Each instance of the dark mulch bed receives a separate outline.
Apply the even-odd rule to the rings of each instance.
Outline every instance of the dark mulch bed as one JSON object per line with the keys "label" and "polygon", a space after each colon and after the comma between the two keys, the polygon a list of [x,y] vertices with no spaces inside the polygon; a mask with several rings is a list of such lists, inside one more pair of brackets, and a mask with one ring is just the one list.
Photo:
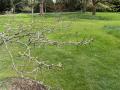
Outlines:
{"label": "dark mulch bed", "polygon": [[48,90],[47,87],[41,84],[37,81],[29,79],[21,78],[7,78],[9,79],[5,79],[1,84],[0,90]]}

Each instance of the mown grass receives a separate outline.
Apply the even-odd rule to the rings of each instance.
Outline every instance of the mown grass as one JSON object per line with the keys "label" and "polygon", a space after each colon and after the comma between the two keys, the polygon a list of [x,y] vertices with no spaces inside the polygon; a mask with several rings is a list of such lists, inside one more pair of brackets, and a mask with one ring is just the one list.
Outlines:
{"label": "mown grass", "polygon": [[[80,40],[84,38],[94,38],[94,40],[90,45],[77,47],[73,46],[68,46],[58,47],[52,46],[35,48],[33,54],[33,55],[43,59],[44,60],[49,63],[57,63],[61,62],[63,65],[64,69],[61,71],[52,71],[52,70],[44,72],[43,74],[38,76],[38,79],[43,81],[50,86],[59,87],[63,88],[65,90],[120,90],[120,36],[120,14],[118,13],[99,13],[95,16],[91,16],[89,13],[85,14],[82,14],[78,12],[74,13],[49,13],[42,17],[38,15],[34,15],[34,22],[35,22],[33,26],[38,28],[38,30],[44,26],[48,27],[49,28],[56,23],[59,19],[61,23],[58,23],[56,28],[57,30],[51,34],[48,34],[48,38],[61,41],[76,41]],[[9,57],[3,46],[1,47],[0,48],[0,78],[1,80],[8,77],[12,77],[16,76],[14,72],[10,67],[11,67],[11,62]],[[10,23],[14,26],[13,27],[20,24],[24,24],[26,25],[30,23],[31,19],[31,15],[23,14],[19,14],[15,16],[13,21],[13,16],[0,16],[0,31],[4,31],[4,27],[5,23]],[[10,48],[13,48],[15,53],[19,50],[13,46]],[[16,57],[16,61],[19,60]]]}

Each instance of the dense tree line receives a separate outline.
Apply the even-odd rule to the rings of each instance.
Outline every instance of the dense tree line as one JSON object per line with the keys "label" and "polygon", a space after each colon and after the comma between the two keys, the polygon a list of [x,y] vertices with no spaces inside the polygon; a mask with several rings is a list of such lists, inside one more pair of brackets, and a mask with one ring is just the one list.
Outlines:
{"label": "dense tree line", "polygon": [[0,12],[6,11],[6,10],[10,9],[10,0],[0,0]]}
{"label": "dense tree line", "polygon": [[47,11],[82,11],[83,13],[87,11],[92,11],[93,13],[91,14],[95,15],[97,9],[97,11],[120,11],[120,0],[0,0],[0,12],[2,12],[2,13],[8,10],[8,11],[12,10],[14,13],[14,11],[19,12],[31,12],[31,8],[32,8],[32,12],[40,12],[42,14]]}

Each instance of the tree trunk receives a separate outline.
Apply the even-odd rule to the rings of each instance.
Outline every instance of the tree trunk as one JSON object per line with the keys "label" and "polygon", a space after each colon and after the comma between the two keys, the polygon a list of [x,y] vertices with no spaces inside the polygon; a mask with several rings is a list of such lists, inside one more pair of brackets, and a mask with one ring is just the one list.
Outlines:
{"label": "tree trunk", "polygon": [[96,0],[92,0],[92,5],[93,3],[92,10],[92,15],[96,15],[96,4],[97,4]]}
{"label": "tree trunk", "polygon": [[84,0],[83,3],[83,10],[82,10],[84,14],[86,12],[87,6],[87,0]]}
{"label": "tree trunk", "polygon": [[44,0],[42,0],[40,3],[39,8],[40,6],[40,15],[43,15],[44,13]]}
{"label": "tree trunk", "polygon": [[33,4],[31,9],[32,17],[32,23],[33,23],[34,11],[34,7]]}
{"label": "tree trunk", "polygon": [[45,14],[47,12],[46,1],[45,3],[45,7],[44,5],[45,11],[44,10]]}
{"label": "tree trunk", "polygon": [[92,12],[92,15],[96,15],[96,6],[93,6],[92,10],[93,8]]}

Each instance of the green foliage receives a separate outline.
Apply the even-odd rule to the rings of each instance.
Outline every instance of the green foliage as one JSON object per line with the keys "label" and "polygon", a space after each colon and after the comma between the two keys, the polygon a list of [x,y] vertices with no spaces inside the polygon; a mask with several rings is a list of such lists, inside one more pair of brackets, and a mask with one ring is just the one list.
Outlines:
{"label": "green foliage", "polygon": [[[62,8],[61,12],[62,11],[76,11],[80,10],[78,11],[82,10],[83,12],[87,10],[87,11],[91,11],[92,7],[91,1],[89,0],[56,0],[56,8],[59,9],[57,8]],[[12,10],[10,9],[14,6],[12,6],[12,1],[14,2],[13,3],[16,7],[16,12],[26,12],[24,11],[28,12],[27,11],[29,12],[31,8],[31,6],[33,2],[30,1],[32,0],[4,0],[0,0],[0,12],[4,12],[8,10]],[[120,1],[118,0],[98,0],[99,2],[99,4],[97,4],[97,11],[120,11]],[[46,9],[48,11],[55,11],[55,7],[53,1],[51,0],[45,0],[44,6],[45,4],[44,9]],[[40,11],[39,8],[39,4],[41,0],[34,0],[34,2],[35,12],[39,12]]]}

